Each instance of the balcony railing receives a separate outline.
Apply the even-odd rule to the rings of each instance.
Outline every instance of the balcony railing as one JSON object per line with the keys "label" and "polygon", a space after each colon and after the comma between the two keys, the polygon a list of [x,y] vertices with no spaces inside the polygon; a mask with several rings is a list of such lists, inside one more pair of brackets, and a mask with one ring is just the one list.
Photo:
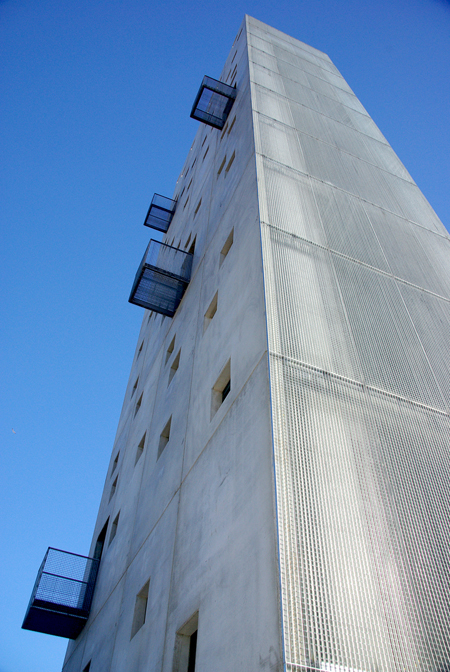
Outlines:
{"label": "balcony railing", "polygon": [[89,616],[98,570],[99,560],[66,552],[53,548],[49,548],[40,567],[23,623],[22,628],[53,635],[75,639],[81,632]]}
{"label": "balcony railing", "polygon": [[173,318],[173,316],[181,300],[190,280],[193,255],[151,239],[146,251],[136,274],[130,296],[129,302],[154,311]]}
{"label": "balcony railing", "polygon": [[167,232],[174,214],[176,206],[176,201],[155,193],[154,195],[144,223],[144,225],[165,233]]}
{"label": "balcony railing", "polygon": [[220,130],[224,127],[225,123],[236,97],[236,88],[209,77],[205,76],[200,87],[191,111],[191,117]]}

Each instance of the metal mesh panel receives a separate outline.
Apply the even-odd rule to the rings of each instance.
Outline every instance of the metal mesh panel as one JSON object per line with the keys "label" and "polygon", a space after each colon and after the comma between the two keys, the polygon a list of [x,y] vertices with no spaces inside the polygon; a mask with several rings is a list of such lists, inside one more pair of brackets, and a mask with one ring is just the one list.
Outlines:
{"label": "metal mesh panel", "polygon": [[347,193],[316,180],[311,180],[321,218],[326,233],[328,245],[331,249],[389,273],[389,267],[382,249],[375,233],[369,224],[367,215],[362,201]]}
{"label": "metal mesh panel", "polygon": [[448,672],[450,668],[450,551],[450,503],[448,491],[450,472],[450,370],[448,350],[450,339],[450,302],[429,292],[450,296],[450,242],[440,222],[360,103],[335,75],[300,57],[299,53],[268,34],[269,53],[278,55],[277,65],[268,56],[264,65],[273,71],[269,88],[288,97],[291,117],[281,95],[256,89],[257,110],[279,121],[260,116],[256,127],[260,192],[260,205],[270,360],[285,664],[288,672],[411,672]]}
{"label": "metal mesh panel", "polygon": [[92,558],[86,557],[51,548],[49,548],[40,571],[40,578],[35,588],[34,600],[47,602],[72,608],[89,612],[91,604],[99,560]]}
{"label": "metal mesh panel", "polygon": [[193,255],[151,239],[137,272],[130,295],[129,301],[140,306],[171,317],[173,316],[182,298],[190,279]]}
{"label": "metal mesh panel", "polygon": [[306,239],[322,244],[327,244],[316,203],[310,178],[305,175],[300,175],[282,166],[266,160],[264,164],[264,172],[267,189],[267,207],[269,222],[272,225]]}
{"label": "metal mesh panel", "polygon": [[176,201],[158,194],[154,194],[152,201],[145,220],[144,225],[162,232],[166,233],[172,220],[176,206]]}
{"label": "metal mesh panel", "polygon": [[98,571],[99,560],[70,553],[49,547],[39,571],[22,627],[26,629],[72,638],[76,638],[83,627],[89,615]]}
{"label": "metal mesh panel", "polygon": [[258,133],[259,146],[257,146],[257,150],[264,156],[306,173],[306,166],[305,162],[296,131],[262,115],[258,115],[255,125],[258,128],[254,130]]}
{"label": "metal mesh panel", "polygon": [[269,321],[270,343],[276,343],[278,352],[286,356],[315,365],[320,368],[333,371],[345,377],[361,379],[358,360],[345,317],[328,251],[305,241],[268,226],[262,226],[266,263],[266,271],[271,287],[271,298],[268,302],[270,315],[274,317],[275,322]]}
{"label": "metal mesh panel", "polygon": [[[449,417],[345,381],[272,355],[272,393],[275,398],[274,428],[280,536],[285,639],[287,662],[320,670],[335,669],[378,671],[441,670],[449,660],[449,555],[445,541],[449,535],[450,507],[446,492],[450,469],[448,447]],[[430,481],[434,492],[430,499]]]}
{"label": "metal mesh panel", "polygon": [[225,123],[236,96],[236,89],[215,79],[205,76],[193,105],[191,113],[191,117],[215,128],[222,129]]}
{"label": "metal mesh panel", "polygon": [[[426,255],[418,237],[422,231],[419,227],[403,219],[381,209],[366,203],[364,207],[389,264],[393,274],[402,279],[441,295],[449,295],[445,277],[437,275],[434,265]],[[425,237],[436,237],[432,232],[424,231]]]}

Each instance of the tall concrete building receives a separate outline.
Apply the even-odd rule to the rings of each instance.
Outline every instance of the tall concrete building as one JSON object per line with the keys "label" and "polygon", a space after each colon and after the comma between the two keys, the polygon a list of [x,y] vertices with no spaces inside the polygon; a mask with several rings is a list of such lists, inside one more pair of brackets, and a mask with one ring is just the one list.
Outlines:
{"label": "tall concrete building", "polygon": [[450,356],[450,237],[421,192],[327,55],[247,16],[237,35],[218,82],[205,77],[192,112],[201,122],[171,199],[155,196],[145,223],[164,232],[164,244],[151,243],[136,276],[130,300],[146,308],[106,480],[88,565],[83,565],[81,581],[89,585],[101,560],[89,618],[68,649],[63,672],[282,672],[448,672],[450,668]]}

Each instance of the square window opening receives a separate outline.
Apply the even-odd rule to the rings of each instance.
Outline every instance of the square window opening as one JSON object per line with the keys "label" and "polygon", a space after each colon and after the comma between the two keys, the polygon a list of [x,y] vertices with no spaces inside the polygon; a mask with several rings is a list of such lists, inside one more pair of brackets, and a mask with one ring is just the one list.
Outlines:
{"label": "square window opening", "polygon": [[118,479],[118,475],[117,475],[112,484],[111,487],[109,499],[110,502],[115,493],[117,488]]}
{"label": "square window opening", "polygon": [[201,206],[202,200],[202,198],[201,197],[198,203],[194,212],[194,217],[196,216]]}
{"label": "square window opening", "polygon": [[146,619],[146,615],[148,603],[149,588],[150,580],[148,580],[136,597],[130,640],[134,637],[144,624]]}
{"label": "square window opening", "polygon": [[231,386],[231,360],[228,361],[219,376],[211,391],[211,415],[210,419],[212,420],[230,392]]}
{"label": "square window opening", "polygon": [[120,512],[119,512],[113,522],[111,528],[109,540],[109,544],[110,546],[115,537],[117,533],[118,524],[119,520]]}
{"label": "square window opening", "polygon": [[195,672],[196,667],[197,647],[198,621],[198,611],[178,630],[176,637],[174,656],[173,672]]}
{"label": "square window opening", "polygon": [[196,237],[197,236],[195,236],[193,241],[188,251],[188,253],[193,255],[195,251]]}
{"label": "square window opening", "polygon": [[170,438],[171,424],[172,416],[171,416],[165,426],[162,432],[161,432],[158,449],[157,459],[159,459],[162,453],[166,447],[168,443]]}
{"label": "square window opening", "polygon": [[135,461],[135,466],[143,453],[145,444],[146,437],[146,433],[145,432],[137,447]]}
{"label": "square window opening", "polygon": [[112,476],[118,465],[119,455],[120,455],[120,451],[119,450],[113,462],[112,468],[111,471],[111,476]]}
{"label": "square window opening", "polygon": [[220,268],[225,259],[229,252],[232,245],[233,245],[234,235],[234,227],[233,227],[225,242],[225,243],[220,253],[219,265],[219,269]]}
{"label": "square window opening", "polygon": [[226,162],[226,155],[225,155],[219,167],[217,174],[219,176],[221,173],[223,169]]}
{"label": "square window opening", "polygon": [[143,392],[142,392],[136,404],[134,415],[135,417],[138,412],[141,406],[143,397]]}
{"label": "square window opening", "polygon": [[138,385],[139,380],[139,376],[138,376],[133,386],[131,394],[131,398],[133,397],[135,392],[136,392]]}
{"label": "square window opening", "polygon": [[173,378],[179,367],[181,348],[174,359],[170,368],[169,374],[168,385],[170,384]]}
{"label": "square window opening", "polygon": [[233,153],[225,169],[225,170],[226,175],[229,171],[235,159],[235,151],[233,151]]}
{"label": "square window opening", "polygon": [[170,357],[174,350],[175,342],[175,334],[172,339],[166,352],[165,364],[167,364],[167,363],[170,358]]}
{"label": "square window opening", "polygon": [[218,299],[218,293],[217,291],[209,306],[204,316],[203,332],[204,334],[215,315],[217,311]]}

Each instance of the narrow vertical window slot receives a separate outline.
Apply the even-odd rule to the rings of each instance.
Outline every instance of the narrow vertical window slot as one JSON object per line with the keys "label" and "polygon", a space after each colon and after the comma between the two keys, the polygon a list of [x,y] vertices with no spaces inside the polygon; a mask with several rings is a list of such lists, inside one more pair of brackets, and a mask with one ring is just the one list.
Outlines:
{"label": "narrow vertical window slot", "polygon": [[161,433],[160,438],[158,449],[157,460],[159,458],[166,447],[168,443],[170,438],[171,424],[172,416],[171,416],[165,426]]}
{"label": "narrow vertical window slot", "polygon": [[136,465],[144,451],[146,437],[146,433],[145,432],[137,447],[135,461],[135,465]]}
{"label": "narrow vertical window slot", "polygon": [[233,244],[234,234],[234,226],[226,240],[224,245],[220,253],[219,264],[219,268],[220,268],[228,254]]}

